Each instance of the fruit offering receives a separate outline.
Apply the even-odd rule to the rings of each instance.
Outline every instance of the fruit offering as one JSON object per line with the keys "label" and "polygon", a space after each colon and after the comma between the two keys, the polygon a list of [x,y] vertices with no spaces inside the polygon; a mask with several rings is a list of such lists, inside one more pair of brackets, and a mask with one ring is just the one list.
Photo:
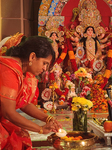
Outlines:
{"label": "fruit offering", "polygon": [[104,125],[104,130],[107,132],[111,132],[112,130],[112,121],[108,121],[110,120],[106,121],[105,120],[103,127]]}

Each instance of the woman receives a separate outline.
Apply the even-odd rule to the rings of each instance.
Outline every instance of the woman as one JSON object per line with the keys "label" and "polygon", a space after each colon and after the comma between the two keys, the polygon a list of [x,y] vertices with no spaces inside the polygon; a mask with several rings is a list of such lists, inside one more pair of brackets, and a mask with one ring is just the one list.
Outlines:
{"label": "woman", "polygon": [[[27,131],[26,130],[37,132],[41,134],[46,134],[52,131],[57,132],[58,130],[61,126],[55,119],[39,110],[37,108],[33,103],[37,100],[38,94],[39,94],[37,86],[37,79],[34,77],[40,74],[44,71],[47,70],[50,64],[55,58],[55,54],[53,49],[50,43],[47,38],[41,37],[31,37],[22,44],[19,45],[15,47],[12,47],[10,55],[10,57],[0,57],[0,139],[1,149],[16,150],[32,150],[32,145],[31,140]],[[22,110],[22,111],[35,118],[43,121],[47,124],[43,126],[42,127],[29,120],[28,120],[19,114],[16,110],[18,108]]]}

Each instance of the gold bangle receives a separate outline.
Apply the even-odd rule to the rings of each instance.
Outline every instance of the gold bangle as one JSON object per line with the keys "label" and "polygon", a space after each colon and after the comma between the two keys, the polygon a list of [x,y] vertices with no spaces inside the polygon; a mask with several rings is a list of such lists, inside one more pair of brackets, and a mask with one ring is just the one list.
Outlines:
{"label": "gold bangle", "polygon": [[47,120],[46,119],[46,123],[50,123],[49,122],[52,118],[52,116],[49,116]]}
{"label": "gold bangle", "polygon": [[48,116],[46,120],[46,124],[48,121],[50,117],[51,119],[51,116]]}
{"label": "gold bangle", "polygon": [[46,119],[46,123],[47,123],[50,116],[49,115]]}
{"label": "gold bangle", "polygon": [[39,132],[39,134],[43,134],[43,129],[42,126]]}
{"label": "gold bangle", "polygon": [[53,117],[52,116],[48,116],[46,120],[46,124],[47,122],[48,124]]}

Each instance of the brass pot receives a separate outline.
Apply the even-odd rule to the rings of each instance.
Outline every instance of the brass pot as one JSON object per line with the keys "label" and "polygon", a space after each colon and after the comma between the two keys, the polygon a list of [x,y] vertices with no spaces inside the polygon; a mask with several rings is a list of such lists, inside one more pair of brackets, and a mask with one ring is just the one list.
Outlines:
{"label": "brass pot", "polygon": [[72,137],[82,136],[83,139],[82,140],[72,141],[66,141],[58,137],[57,137],[55,133],[49,136],[48,135],[47,141],[49,141],[52,145],[53,143],[54,148],[58,150],[83,150],[81,149],[86,150],[90,150],[91,146],[95,143],[98,138],[94,133],[79,131],[72,131],[74,132],[69,132],[68,131],[67,136],[74,136]]}

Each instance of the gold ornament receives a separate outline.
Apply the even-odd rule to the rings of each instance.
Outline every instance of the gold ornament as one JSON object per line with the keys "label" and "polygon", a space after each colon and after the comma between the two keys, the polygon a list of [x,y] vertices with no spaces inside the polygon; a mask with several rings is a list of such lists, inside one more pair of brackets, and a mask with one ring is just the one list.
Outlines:
{"label": "gold ornament", "polygon": [[79,13],[79,8],[74,8],[73,11],[73,15],[72,22],[74,22]]}
{"label": "gold ornament", "polygon": [[[79,9],[80,11],[78,20],[80,21],[80,26],[79,24],[76,28],[76,31],[81,34],[85,32],[84,31],[87,27],[92,26],[95,30],[95,32],[98,31],[98,35],[102,33],[102,31],[103,33],[105,29],[104,28],[100,26],[100,24],[101,20],[102,22],[101,17],[99,10],[98,11],[97,6],[95,0],[94,1],[88,0],[90,1],[86,0],[83,0],[79,5]],[[95,35],[92,36],[95,37]]]}
{"label": "gold ornament", "polygon": [[32,66],[32,62],[30,60],[29,65],[30,66]]}
{"label": "gold ornament", "polygon": [[49,38],[52,33],[56,33],[58,37],[57,38],[59,39],[55,39],[60,41],[60,42],[64,41],[64,38],[61,37],[65,34],[64,33],[63,31],[59,31],[58,27],[59,29],[59,23],[58,19],[54,17],[50,17],[46,24],[46,28],[45,35],[46,36]]}

